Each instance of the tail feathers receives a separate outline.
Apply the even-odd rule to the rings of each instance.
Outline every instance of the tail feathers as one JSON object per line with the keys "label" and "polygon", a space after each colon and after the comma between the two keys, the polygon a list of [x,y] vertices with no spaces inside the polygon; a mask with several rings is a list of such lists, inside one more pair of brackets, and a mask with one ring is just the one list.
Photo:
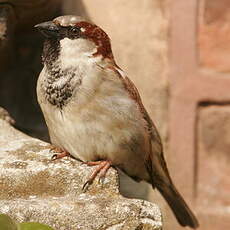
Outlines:
{"label": "tail feathers", "polygon": [[171,208],[175,216],[179,223],[183,226],[188,226],[195,229],[199,227],[199,224],[195,216],[190,209],[186,203],[173,184],[169,184],[171,185],[158,186],[157,185],[158,189],[165,199]]}

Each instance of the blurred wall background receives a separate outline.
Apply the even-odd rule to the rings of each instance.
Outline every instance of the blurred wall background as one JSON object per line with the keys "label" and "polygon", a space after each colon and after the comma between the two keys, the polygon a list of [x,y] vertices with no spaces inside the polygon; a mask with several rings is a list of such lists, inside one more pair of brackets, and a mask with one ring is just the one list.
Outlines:
{"label": "blurred wall background", "polygon": [[[43,139],[48,140],[46,128],[36,101],[35,88],[38,75],[42,67],[40,58],[42,47],[42,38],[33,28],[34,24],[51,19],[61,14],[77,14],[88,18],[103,28],[111,38],[113,51],[117,63],[135,83],[142,97],[143,102],[162,136],[165,148],[165,154],[172,177],[179,190],[192,208],[197,214],[201,224],[200,229],[205,230],[230,229],[229,221],[230,217],[229,209],[230,201],[229,195],[230,187],[229,176],[230,117],[230,79],[228,75],[230,67],[229,49],[230,31],[230,2],[226,0],[134,0],[130,1],[120,0],[109,1],[105,0],[53,0],[47,1],[39,0],[34,3],[27,4],[27,0],[0,2],[0,105],[6,108],[16,121],[16,127],[29,134]],[[177,223],[160,195],[144,183],[136,184],[127,178],[122,181],[123,190],[131,196],[140,197],[154,201],[162,206],[165,222],[165,229],[182,229]]]}

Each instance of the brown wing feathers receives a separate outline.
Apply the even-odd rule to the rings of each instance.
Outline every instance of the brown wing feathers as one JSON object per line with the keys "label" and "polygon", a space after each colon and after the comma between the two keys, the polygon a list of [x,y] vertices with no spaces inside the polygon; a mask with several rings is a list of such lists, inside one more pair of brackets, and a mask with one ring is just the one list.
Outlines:
{"label": "brown wing feathers", "polygon": [[160,137],[156,128],[154,124],[143,105],[141,98],[137,89],[131,80],[126,76],[121,76],[119,66],[118,69],[114,69],[122,80],[125,87],[129,93],[131,98],[136,101],[146,123],[146,131],[149,138],[149,152],[145,154],[145,162],[146,168],[150,176],[152,186],[157,188],[163,196],[171,208],[175,216],[179,223],[183,226],[189,226],[196,229],[199,225],[197,219],[175,187],[170,177],[164,157],[163,152],[163,148]]}

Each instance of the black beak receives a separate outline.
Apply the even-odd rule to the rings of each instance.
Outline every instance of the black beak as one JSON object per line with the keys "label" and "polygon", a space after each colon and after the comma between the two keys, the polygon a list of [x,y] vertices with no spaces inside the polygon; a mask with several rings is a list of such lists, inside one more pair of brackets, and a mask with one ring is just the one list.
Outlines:
{"label": "black beak", "polygon": [[58,37],[59,35],[59,27],[51,21],[47,21],[49,22],[45,22],[35,25],[35,29],[36,27],[45,37],[50,38]]}

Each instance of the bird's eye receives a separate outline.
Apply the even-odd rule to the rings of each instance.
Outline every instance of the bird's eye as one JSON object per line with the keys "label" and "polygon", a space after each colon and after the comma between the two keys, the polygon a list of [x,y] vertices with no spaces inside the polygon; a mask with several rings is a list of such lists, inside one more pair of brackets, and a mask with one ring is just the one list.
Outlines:
{"label": "bird's eye", "polygon": [[74,28],[71,28],[71,32],[75,34],[79,33],[80,32],[80,28],[76,27],[72,27]]}

